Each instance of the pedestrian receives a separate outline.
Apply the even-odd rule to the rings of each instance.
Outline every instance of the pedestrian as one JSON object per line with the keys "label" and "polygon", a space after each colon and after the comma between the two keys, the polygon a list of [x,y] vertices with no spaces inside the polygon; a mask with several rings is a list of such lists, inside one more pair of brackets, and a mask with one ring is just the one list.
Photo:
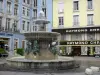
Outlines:
{"label": "pedestrian", "polygon": [[62,55],[62,50],[60,48],[60,55]]}

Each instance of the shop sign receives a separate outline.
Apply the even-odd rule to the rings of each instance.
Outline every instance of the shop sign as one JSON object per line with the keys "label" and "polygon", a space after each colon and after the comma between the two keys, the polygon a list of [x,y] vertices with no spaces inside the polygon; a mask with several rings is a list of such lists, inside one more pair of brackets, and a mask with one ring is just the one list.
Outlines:
{"label": "shop sign", "polygon": [[61,40],[60,45],[100,45],[100,40],[98,41],[62,41]]}
{"label": "shop sign", "polygon": [[0,35],[5,36],[13,36],[13,34],[9,33],[0,33]]}
{"label": "shop sign", "polygon": [[70,33],[71,32],[96,32],[100,31],[100,28],[81,28],[79,29],[68,29],[65,31]]}

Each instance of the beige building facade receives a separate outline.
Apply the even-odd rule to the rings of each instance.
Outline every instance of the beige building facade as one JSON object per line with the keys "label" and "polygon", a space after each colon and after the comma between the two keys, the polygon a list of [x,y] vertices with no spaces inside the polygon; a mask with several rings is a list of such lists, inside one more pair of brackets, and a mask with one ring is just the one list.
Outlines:
{"label": "beige building facade", "polygon": [[61,41],[59,45],[60,49],[62,49],[64,54],[70,54],[79,55],[77,56],[83,55],[94,56],[96,54],[100,54],[100,20],[99,22],[100,18],[100,14],[99,5],[100,0],[53,0],[53,27],[52,31],[61,33]]}

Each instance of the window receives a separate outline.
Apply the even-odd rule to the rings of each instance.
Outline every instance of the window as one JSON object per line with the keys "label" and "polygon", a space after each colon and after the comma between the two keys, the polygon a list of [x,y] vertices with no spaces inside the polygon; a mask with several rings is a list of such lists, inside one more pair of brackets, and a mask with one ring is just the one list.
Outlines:
{"label": "window", "polygon": [[71,34],[71,40],[74,41],[78,41],[82,40],[82,35],[80,34]]}
{"label": "window", "polygon": [[2,26],[2,17],[0,17],[0,30]]}
{"label": "window", "polygon": [[23,0],[24,3],[27,1]]}
{"label": "window", "polygon": [[33,9],[33,17],[36,18],[37,18],[37,9]]}
{"label": "window", "polygon": [[10,30],[10,18],[6,18],[6,28],[4,29],[9,30]]}
{"label": "window", "polygon": [[7,12],[10,13],[11,13],[11,2],[7,2]]}
{"label": "window", "polygon": [[23,25],[22,29],[25,30],[25,21],[21,22],[23,23]]}
{"label": "window", "polygon": [[65,3],[61,2],[59,3],[58,4],[58,13],[63,13],[64,11],[64,4]]}
{"label": "window", "polygon": [[17,15],[18,9],[18,5],[15,5],[14,8],[14,15]]}
{"label": "window", "polygon": [[63,17],[59,17],[58,20],[59,18],[59,25],[64,25],[64,21]]}
{"label": "window", "polygon": [[33,26],[33,31],[37,31],[37,26]]}
{"label": "window", "polygon": [[79,15],[74,15],[73,18],[73,26],[78,26],[79,24]]}
{"label": "window", "polygon": [[34,7],[37,7],[37,0],[34,0]]}
{"label": "window", "polygon": [[27,31],[29,31],[29,24],[31,23],[27,22]]}
{"label": "window", "polygon": [[0,12],[2,12],[3,8],[3,0],[0,0]]}
{"label": "window", "polygon": [[87,15],[88,25],[93,25],[93,14],[89,14]]}
{"label": "window", "polygon": [[46,16],[46,8],[42,8],[42,11],[44,12],[45,18]]}
{"label": "window", "polygon": [[87,0],[88,5],[88,9],[93,9],[93,5],[92,0]]}
{"label": "window", "polygon": [[79,1],[74,1],[73,7],[74,5],[73,9],[74,7],[74,12],[75,10],[79,10]]}
{"label": "window", "polygon": [[61,35],[61,40],[66,40],[66,35],[64,34]]}
{"label": "window", "polygon": [[29,16],[30,11],[31,10],[27,9],[27,16]]}
{"label": "window", "polygon": [[46,6],[46,0],[42,0],[42,6]]}
{"label": "window", "polygon": [[34,30],[37,31],[37,26],[34,26]]}
{"label": "window", "polygon": [[30,0],[27,0],[27,4],[30,4]]}
{"label": "window", "polygon": [[95,33],[87,33],[88,37],[87,35],[87,40],[95,40]]}
{"label": "window", "polygon": [[14,20],[13,30],[16,31],[17,31],[17,29],[18,21]]}
{"label": "window", "polygon": [[23,15],[25,15],[25,7],[23,7]]}

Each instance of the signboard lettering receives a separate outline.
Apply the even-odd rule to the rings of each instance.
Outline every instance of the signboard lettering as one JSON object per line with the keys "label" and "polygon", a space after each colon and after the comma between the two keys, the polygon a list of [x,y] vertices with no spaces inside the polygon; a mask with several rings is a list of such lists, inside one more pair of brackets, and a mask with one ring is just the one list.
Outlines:
{"label": "signboard lettering", "polygon": [[98,41],[99,40],[95,41],[60,41],[60,45],[100,45],[100,40]]}
{"label": "signboard lettering", "polygon": [[77,28],[79,29],[66,29],[67,34],[69,32],[93,32],[100,31],[100,28],[85,28],[81,29]]}
{"label": "signboard lettering", "polygon": [[13,34],[9,33],[0,33],[0,35],[5,36],[13,36]]}

